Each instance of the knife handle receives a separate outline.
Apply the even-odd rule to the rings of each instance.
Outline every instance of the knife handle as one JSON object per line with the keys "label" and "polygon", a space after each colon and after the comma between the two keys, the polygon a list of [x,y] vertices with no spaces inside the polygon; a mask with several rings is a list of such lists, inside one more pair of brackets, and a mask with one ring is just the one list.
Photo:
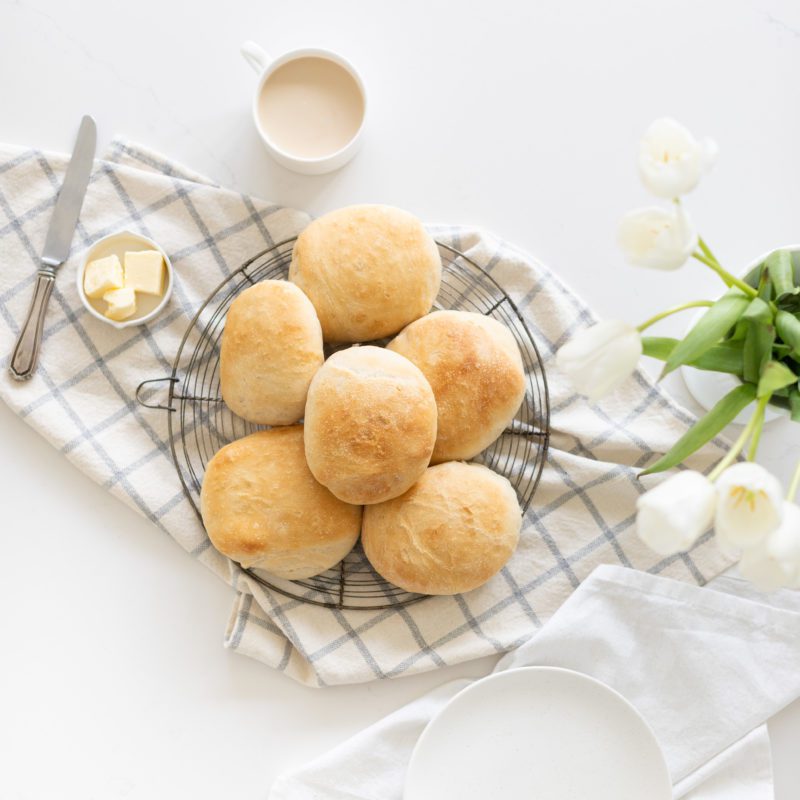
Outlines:
{"label": "knife handle", "polygon": [[11,358],[9,370],[15,380],[22,381],[30,379],[35,370],[41,344],[46,308],[51,295],[55,279],[54,273],[43,270],[37,273],[34,292],[27,316],[21,330]]}

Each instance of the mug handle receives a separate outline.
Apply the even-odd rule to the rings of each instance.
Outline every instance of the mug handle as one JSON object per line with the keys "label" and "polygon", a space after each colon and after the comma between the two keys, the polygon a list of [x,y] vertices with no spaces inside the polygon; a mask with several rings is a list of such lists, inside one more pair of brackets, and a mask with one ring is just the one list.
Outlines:
{"label": "mug handle", "polygon": [[240,47],[240,51],[246,62],[260,75],[266,68],[272,59],[265,50],[256,43],[250,40],[246,40]]}

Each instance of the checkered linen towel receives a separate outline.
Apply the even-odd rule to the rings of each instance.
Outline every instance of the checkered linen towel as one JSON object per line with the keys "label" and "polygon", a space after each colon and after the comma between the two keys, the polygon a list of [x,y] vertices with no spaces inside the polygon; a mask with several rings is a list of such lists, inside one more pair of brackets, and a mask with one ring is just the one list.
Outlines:
{"label": "checkered linen towel", "polygon": [[[173,537],[183,548],[233,586],[237,594],[224,644],[314,686],[359,682],[408,674],[514,649],[544,623],[597,564],[620,564],[702,585],[728,565],[706,535],[691,553],[661,559],[639,542],[634,533],[634,500],[659,478],[638,482],[636,471],[667,450],[693,421],[640,371],[613,396],[594,406],[572,393],[551,358],[570,335],[593,320],[587,307],[545,267],[495,238],[469,228],[433,227],[435,237],[467,253],[504,287],[524,314],[548,369],[552,415],[551,450],[516,553],[505,569],[485,586],[463,596],[431,598],[405,608],[375,611],[337,611],[311,605],[265,590],[214,549],[182,492],[169,452],[166,415],[138,407],[133,394],[141,380],[168,374],[181,337],[196,309],[222,279],[267,246],[298,233],[308,221],[307,215],[222,189],[147,149],[118,140],[94,169],[69,260],[61,267],[47,316],[39,368],[31,382],[14,383],[3,369],[0,391],[3,400],[84,472]],[[63,156],[4,146],[0,152],[0,353],[7,359],[25,314],[52,207],[67,164]],[[117,330],[91,317],[82,307],[75,286],[76,264],[85,248],[105,234],[124,228],[157,240],[169,254],[176,271],[174,295],[164,313],[150,325]],[[694,466],[707,471],[726,445],[716,439],[694,459]]]}

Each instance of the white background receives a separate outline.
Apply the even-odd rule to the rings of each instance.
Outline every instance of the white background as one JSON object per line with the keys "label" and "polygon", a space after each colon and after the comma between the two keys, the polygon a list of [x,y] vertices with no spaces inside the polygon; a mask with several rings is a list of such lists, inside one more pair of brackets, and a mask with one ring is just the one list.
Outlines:
{"label": "white background", "polygon": [[[326,0],[201,3],[21,0],[0,3],[0,138],[57,151],[70,149],[81,113],[96,115],[102,149],[116,132],[148,145],[233,188],[316,213],[357,201],[394,203],[430,221],[479,224],[531,251],[555,269],[601,313],[637,322],[667,304],[717,294],[717,280],[699,264],[666,275],[626,267],[614,246],[615,222],[626,209],[648,202],[633,167],[637,139],[652,118],[669,113],[721,145],[717,168],[687,201],[692,216],[723,262],[736,271],[768,248],[800,240],[798,76],[800,72],[800,6],[795,2],[591,2],[333,2]],[[0,586],[0,796],[4,798],[263,798],[278,772],[306,761],[401,704],[451,677],[486,673],[490,659],[420,677],[315,691],[220,647],[232,597],[228,588],[156,529],[98,489],[1,406],[2,578]],[[237,54],[241,40],[253,37],[274,53],[316,44],[341,51],[362,70],[369,92],[368,129],[363,152],[341,172],[318,178],[297,177],[269,161],[249,120],[254,75]],[[800,703],[772,724],[778,800],[799,797]],[[800,437],[786,419],[772,424],[763,441],[763,462],[786,477],[800,451]],[[670,321],[661,330],[680,331],[686,321]],[[669,387],[683,399],[683,387],[676,377]]]}

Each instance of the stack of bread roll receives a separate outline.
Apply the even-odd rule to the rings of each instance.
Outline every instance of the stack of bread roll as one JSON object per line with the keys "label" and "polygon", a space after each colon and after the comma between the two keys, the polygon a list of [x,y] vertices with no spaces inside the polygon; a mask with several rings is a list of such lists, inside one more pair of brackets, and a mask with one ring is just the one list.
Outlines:
{"label": "stack of bread roll", "polygon": [[[208,465],[201,492],[201,512],[214,547],[244,566],[261,568],[276,576],[292,579],[311,577],[337,564],[361,538],[366,556],[378,574],[407,592],[455,595],[479,587],[502,569],[517,547],[522,515],[512,484],[486,467],[468,462],[499,437],[517,413],[526,391],[521,355],[510,330],[488,316],[460,311],[431,311],[440,283],[442,266],[438,248],[419,220],[409,213],[388,206],[362,205],[337,210],[312,222],[296,240],[288,280],[266,280],[242,292],[229,307],[222,339],[220,374],[222,398],[236,415],[268,428],[222,447]],[[340,347],[325,361],[323,343]],[[362,343],[393,337],[385,347]]]}

